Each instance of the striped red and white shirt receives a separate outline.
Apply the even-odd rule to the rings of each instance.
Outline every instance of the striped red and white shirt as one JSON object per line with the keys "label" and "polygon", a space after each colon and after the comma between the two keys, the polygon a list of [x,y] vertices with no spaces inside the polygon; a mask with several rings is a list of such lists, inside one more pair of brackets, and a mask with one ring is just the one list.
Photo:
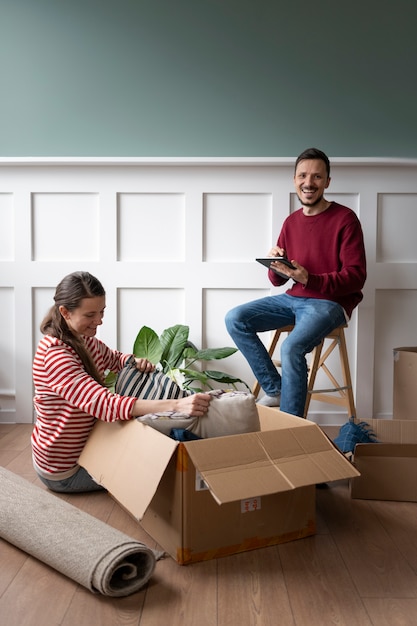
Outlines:
{"label": "striped red and white shirt", "polygon": [[[34,404],[37,416],[31,439],[34,465],[38,472],[46,478],[55,479],[63,479],[75,473],[78,468],[78,459],[97,418],[108,422],[131,419],[135,397],[125,397],[112,393],[100,384],[86,372],[79,356],[69,345],[57,338],[45,334],[39,343],[33,362],[33,379],[35,387]],[[103,379],[106,370],[117,372],[121,370],[131,356],[109,348],[101,341],[95,337],[85,337],[85,343]]]}

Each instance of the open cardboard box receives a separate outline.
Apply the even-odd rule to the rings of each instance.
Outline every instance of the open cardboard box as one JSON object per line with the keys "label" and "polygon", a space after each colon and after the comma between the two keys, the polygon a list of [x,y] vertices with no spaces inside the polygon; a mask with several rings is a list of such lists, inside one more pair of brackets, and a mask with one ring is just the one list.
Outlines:
{"label": "open cardboard box", "polygon": [[180,443],[136,420],[110,423],[97,422],[80,458],[80,464],[127,510],[139,521],[144,529],[181,565],[289,541],[315,534],[315,484],[358,476],[358,472],[315,424],[271,408],[258,406],[261,430],[257,432]]}
{"label": "open cardboard box", "polygon": [[405,501],[417,501],[417,421],[393,419],[394,420],[372,419],[366,421],[375,433],[379,443],[356,444],[354,455],[354,464],[360,473],[360,477],[355,477],[351,482],[351,498]]}

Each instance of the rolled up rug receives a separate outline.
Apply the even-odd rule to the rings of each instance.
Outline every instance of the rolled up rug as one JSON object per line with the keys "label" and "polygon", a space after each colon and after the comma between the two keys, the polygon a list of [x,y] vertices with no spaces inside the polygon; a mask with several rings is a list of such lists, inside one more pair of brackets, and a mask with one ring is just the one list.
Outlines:
{"label": "rolled up rug", "polygon": [[154,571],[158,554],[148,547],[46,491],[34,485],[0,466],[0,536],[7,541],[87,588],[93,592],[115,597],[129,595],[139,590],[149,579]]}

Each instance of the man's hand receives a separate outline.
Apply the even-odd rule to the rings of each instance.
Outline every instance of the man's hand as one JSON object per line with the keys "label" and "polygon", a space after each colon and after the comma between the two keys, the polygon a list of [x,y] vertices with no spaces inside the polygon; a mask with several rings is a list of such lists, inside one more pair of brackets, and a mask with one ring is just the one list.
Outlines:
{"label": "man's hand", "polygon": [[277,270],[280,274],[284,274],[296,282],[306,285],[308,281],[308,271],[294,260],[291,260],[292,265],[297,269],[291,269],[286,265],[279,262],[275,262],[271,264],[271,269]]}
{"label": "man's hand", "polygon": [[[294,260],[290,260],[291,264],[296,268],[292,269],[285,264],[278,261],[271,263],[270,268],[280,274],[288,277],[301,284],[306,285],[308,281],[308,271]],[[278,247],[273,247],[268,255],[269,256],[285,256],[285,250]]]}

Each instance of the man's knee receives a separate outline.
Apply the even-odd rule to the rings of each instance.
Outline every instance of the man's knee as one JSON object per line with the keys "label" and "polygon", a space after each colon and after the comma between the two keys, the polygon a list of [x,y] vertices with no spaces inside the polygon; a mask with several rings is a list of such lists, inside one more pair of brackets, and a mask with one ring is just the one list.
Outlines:
{"label": "man's knee", "polygon": [[225,319],[225,323],[226,327],[229,332],[234,329],[239,322],[240,320],[240,312],[239,307],[235,307],[226,313]]}
{"label": "man's knee", "polygon": [[283,362],[288,358],[297,354],[301,355],[305,354],[305,345],[291,335],[293,333],[289,333],[288,335],[282,343],[280,350],[281,360]]}

